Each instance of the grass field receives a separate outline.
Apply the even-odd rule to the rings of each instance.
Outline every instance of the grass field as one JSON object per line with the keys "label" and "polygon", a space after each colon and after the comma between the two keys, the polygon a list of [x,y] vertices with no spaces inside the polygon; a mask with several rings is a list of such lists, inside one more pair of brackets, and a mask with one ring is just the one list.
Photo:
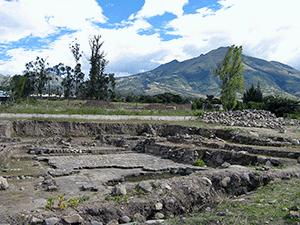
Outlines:
{"label": "grass field", "polygon": [[143,104],[131,103],[110,103],[113,107],[110,108],[106,106],[91,106],[86,104],[86,101],[74,100],[70,101],[66,100],[36,100],[34,101],[25,101],[18,103],[11,104],[13,103],[4,104],[0,106],[0,113],[17,113],[40,114],[78,114],[82,115],[86,114],[97,115],[141,115],[145,116],[149,115],[170,116],[188,116],[199,115],[200,111],[193,111],[189,109],[184,109],[170,110],[166,109],[162,110],[152,109],[142,109]]}
{"label": "grass field", "polygon": [[214,224],[231,225],[259,225],[268,224],[273,225],[300,224],[300,218],[291,219],[289,216],[290,211],[294,210],[298,213],[300,213],[300,180],[290,180],[288,181],[284,181],[276,182],[260,188],[254,193],[234,199],[225,199],[210,210],[190,216],[185,219],[185,223],[179,222],[179,219],[170,220],[167,224],[172,225],[180,224],[193,225],[210,225]]}

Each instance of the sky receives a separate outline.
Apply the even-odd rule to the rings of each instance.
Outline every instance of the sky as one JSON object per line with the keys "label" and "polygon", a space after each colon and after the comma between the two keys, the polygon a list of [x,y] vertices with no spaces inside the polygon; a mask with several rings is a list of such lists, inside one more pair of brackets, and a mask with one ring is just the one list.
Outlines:
{"label": "sky", "polygon": [[37,56],[44,57],[51,67],[61,62],[71,66],[75,64],[68,46],[72,41],[76,40],[80,43],[83,54],[82,62],[85,72],[89,69],[88,58],[90,53],[88,41],[93,35],[102,35],[106,57],[110,61],[106,72],[112,72],[119,76],[125,76],[151,70],[159,65],[176,59],[181,61],[198,56],[216,48],[234,44],[243,46],[245,54],[268,60],[279,61],[300,69],[300,0],[0,0],[0,74],[9,75],[20,73],[25,69],[25,63],[34,60]]}

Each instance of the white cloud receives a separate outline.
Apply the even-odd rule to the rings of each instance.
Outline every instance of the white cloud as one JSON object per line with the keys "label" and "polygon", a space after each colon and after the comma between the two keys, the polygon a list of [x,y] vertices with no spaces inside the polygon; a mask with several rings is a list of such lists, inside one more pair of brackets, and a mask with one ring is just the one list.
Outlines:
{"label": "white cloud", "polygon": [[100,7],[95,0],[76,0],[72,1],[68,0],[11,0],[13,1],[0,0],[0,42],[5,42],[16,41],[30,35],[38,37],[44,37],[55,32],[60,27],[76,30],[81,29],[89,25],[91,21],[100,22],[104,22],[105,18]]}
{"label": "white cloud", "polygon": [[131,16],[131,19],[136,18],[147,18],[155,16],[163,15],[165,13],[171,13],[175,15],[180,16],[183,14],[183,6],[188,3],[188,0],[145,0],[145,3],[141,10],[134,15]]}
{"label": "white cloud", "polygon": [[276,60],[288,63],[294,62],[296,57],[300,61],[300,41],[296,41],[300,39],[300,15],[298,11],[300,7],[300,0],[223,0],[219,2],[224,6],[219,10],[215,12],[207,8],[199,10],[196,14],[184,15],[170,22],[169,27],[174,28],[175,31],[171,33],[183,36],[182,41],[196,46],[203,51],[215,48],[219,46],[235,44],[243,45],[246,53],[254,56],[271,60]]}
{"label": "white cloud", "polygon": [[[182,13],[182,8],[187,1],[161,0],[157,4],[147,0],[142,10],[137,13],[134,20],[125,21],[126,26],[120,28],[108,29],[100,28],[93,25],[90,20],[105,21],[101,9],[94,0],[75,0],[75,13],[62,14],[67,8],[67,2],[60,11],[56,11],[55,4],[51,4],[54,0],[43,0],[48,3],[48,9],[34,15],[28,16],[29,11],[19,4],[16,9],[17,2],[12,2],[12,7],[2,11],[2,6],[7,3],[0,0],[0,19],[5,18],[0,26],[0,40],[16,39],[31,34],[38,36],[45,36],[56,31],[57,27],[63,26],[78,30],[72,34],[65,35],[50,44],[47,49],[38,50],[14,49],[7,52],[12,58],[8,61],[0,61],[0,73],[15,73],[23,71],[25,63],[39,55],[46,57],[51,65],[62,62],[72,65],[73,60],[68,47],[69,43],[77,37],[84,51],[84,68],[88,71],[88,63],[86,59],[89,54],[88,38],[93,34],[102,34],[105,42],[104,47],[110,62],[108,70],[120,74],[131,74],[151,69],[161,63],[165,63],[174,59],[183,60],[196,56],[218,47],[234,44],[244,45],[245,53],[257,57],[280,61],[300,68],[300,18],[298,11],[300,4],[300,0],[224,0],[220,1],[223,7],[216,11],[206,8],[199,9],[196,13],[187,15]],[[167,41],[163,41],[158,33],[150,35],[140,35],[139,31],[154,28],[146,21],[147,17],[164,14],[167,11],[175,14],[179,17],[169,22],[168,27],[174,29],[171,34],[179,35],[183,38]],[[26,2],[37,2],[42,0],[22,0]],[[44,17],[52,15],[48,22]],[[25,6],[32,9],[35,5]],[[86,6],[90,11],[82,10]],[[41,3],[38,3],[40,8],[43,8]]]}

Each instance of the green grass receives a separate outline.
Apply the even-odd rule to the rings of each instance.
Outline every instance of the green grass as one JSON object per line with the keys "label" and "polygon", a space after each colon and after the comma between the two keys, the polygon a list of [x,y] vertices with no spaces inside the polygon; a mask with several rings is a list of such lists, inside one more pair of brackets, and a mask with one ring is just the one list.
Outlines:
{"label": "green grass", "polygon": [[[136,115],[145,116],[149,115],[170,116],[192,116],[202,114],[198,111],[187,110],[159,110],[133,109],[136,107],[141,106],[141,104],[133,103],[112,103],[115,107],[112,109],[108,109],[104,107],[90,106],[85,105],[86,101],[74,100],[70,101],[66,100],[37,100],[35,101],[25,101],[18,103],[12,103],[8,104],[0,105],[0,113],[15,113],[38,114],[78,114],[82,115],[86,114],[95,115]],[[129,105],[131,109],[127,109]]]}
{"label": "green grass", "polygon": [[201,167],[205,167],[206,166],[205,162],[201,159],[197,159],[194,163],[194,166]]}
{"label": "green grass", "polygon": [[[259,188],[256,192],[248,196],[240,197],[236,199],[225,199],[217,205],[209,212],[202,212],[186,218],[185,223],[181,223],[177,218],[167,222],[167,224],[172,225],[180,224],[195,225],[221,224],[224,225],[257,225],[270,224],[275,225],[296,224],[300,223],[300,219],[291,219],[287,217],[290,208],[295,206],[300,207],[300,180],[291,180],[287,181],[282,181],[267,185],[267,186]],[[220,216],[219,212],[226,212],[224,216]]]}

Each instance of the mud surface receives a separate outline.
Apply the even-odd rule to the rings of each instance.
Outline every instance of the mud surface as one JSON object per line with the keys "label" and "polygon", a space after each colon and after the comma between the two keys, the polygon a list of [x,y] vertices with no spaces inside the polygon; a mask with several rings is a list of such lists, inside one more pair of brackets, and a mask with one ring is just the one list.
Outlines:
{"label": "mud surface", "polygon": [[300,131],[298,126],[284,127],[286,132],[265,128],[230,128],[226,127],[202,128],[164,124],[108,123],[53,122],[41,121],[2,121],[0,125],[0,142],[1,176],[7,179],[10,188],[0,191],[0,224],[125,224],[134,221],[138,224],[162,224],[164,219],[193,212],[213,203],[222,195],[229,196],[245,194],[275,179],[289,179],[293,177],[300,177]]}

